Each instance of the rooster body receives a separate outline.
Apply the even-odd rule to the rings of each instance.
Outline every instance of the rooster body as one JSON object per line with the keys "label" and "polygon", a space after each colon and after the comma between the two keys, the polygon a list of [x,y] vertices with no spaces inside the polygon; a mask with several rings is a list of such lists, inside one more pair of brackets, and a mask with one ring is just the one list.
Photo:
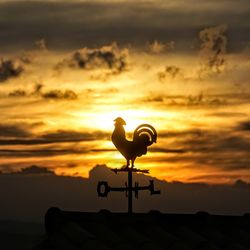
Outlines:
{"label": "rooster body", "polygon": [[127,124],[126,123],[122,118],[119,117],[113,121],[115,121],[115,128],[112,134],[112,141],[115,146],[122,155],[126,158],[127,162],[127,167],[129,167],[131,160],[131,164],[133,168],[134,166],[134,162],[136,158],[146,154],[147,152],[147,147],[151,145],[156,142],[157,138],[157,133],[155,129],[150,125],[146,124],[143,124],[137,127],[134,132],[133,137],[133,141],[130,141],[126,139],[126,137],[125,130],[123,126]]}

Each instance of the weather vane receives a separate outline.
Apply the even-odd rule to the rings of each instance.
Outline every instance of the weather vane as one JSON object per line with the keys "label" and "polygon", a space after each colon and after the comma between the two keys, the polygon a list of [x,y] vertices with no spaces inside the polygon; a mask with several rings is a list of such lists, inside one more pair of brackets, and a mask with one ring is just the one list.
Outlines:
{"label": "weather vane", "polygon": [[106,181],[100,181],[97,187],[98,197],[107,197],[108,193],[112,191],[124,192],[128,198],[128,213],[132,213],[132,196],[134,191],[135,196],[138,200],[138,195],[139,191],[144,190],[149,190],[152,195],[156,194],[160,194],[160,191],[154,190],[154,183],[152,179],[148,186],[140,186],[136,181],[134,187],[133,184],[132,175],[134,172],[138,173],[149,173],[149,170],[141,170],[134,167],[134,163],[136,158],[146,154],[148,147],[157,141],[157,133],[153,126],[147,124],[143,124],[137,127],[134,132],[132,142],[126,139],[125,131],[123,126],[127,123],[121,118],[119,117],[114,120],[115,124],[114,123],[115,128],[112,134],[112,141],[115,146],[120,153],[125,157],[126,161],[126,166],[119,169],[110,169],[117,174],[119,172],[128,172],[128,182],[125,183],[125,187],[110,187]]}

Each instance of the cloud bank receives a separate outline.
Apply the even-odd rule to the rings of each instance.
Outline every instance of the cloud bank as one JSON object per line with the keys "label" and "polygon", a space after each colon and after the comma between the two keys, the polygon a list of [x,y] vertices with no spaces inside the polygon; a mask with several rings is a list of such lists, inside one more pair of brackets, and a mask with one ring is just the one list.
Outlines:
{"label": "cloud bank", "polygon": [[[87,179],[76,177],[58,176],[47,170],[42,170],[38,167],[30,167],[23,169],[20,173],[4,174],[0,174],[0,193],[2,200],[0,211],[1,219],[9,219],[35,221],[43,221],[43,217],[48,208],[52,206],[60,207],[61,209],[75,211],[92,211],[96,212],[102,209],[108,209],[112,211],[126,212],[127,204],[125,194],[121,193],[110,193],[108,198],[98,198],[96,190],[97,182],[102,180],[108,181],[110,185],[115,186],[122,185],[126,180],[127,176],[124,174],[115,174],[109,170],[105,165],[98,165],[90,171],[90,177]],[[146,191],[142,191],[139,195],[139,200],[134,200],[134,210],[137,212],[147,212],[151,210],[158,210],[166,213],[195,213],[199,211],[206,211],[212,214],[220,214],[241,215],[250,211],[250,204],[248,198],[250,194],[250,185],[240,180],[232,185],[216,185],[212,186],[204,184],[186,184],[179,182],[170,183],[143,175],[135,175],[134,180],[140,183],[140,185],[148,185],[149,179],[154,179],[156,189],[161,189],[161,195],[152,196]],[[8,196],[3,194],[8,190]]]}

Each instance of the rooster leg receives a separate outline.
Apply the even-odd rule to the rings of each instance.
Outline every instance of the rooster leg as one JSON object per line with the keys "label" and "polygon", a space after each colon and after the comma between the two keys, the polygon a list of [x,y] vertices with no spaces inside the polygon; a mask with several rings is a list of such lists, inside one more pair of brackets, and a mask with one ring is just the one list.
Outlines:
{"label": "rooster leg", "polygon": [[134,167],[134,163],[135,159],[133,159],[131,160],[132,164],[132,169]]}
{"label": "rooster leg", "polygon": [[130,163],[129,164],[129,160],[127,160],[127,164],[126,167],[129,167]]}

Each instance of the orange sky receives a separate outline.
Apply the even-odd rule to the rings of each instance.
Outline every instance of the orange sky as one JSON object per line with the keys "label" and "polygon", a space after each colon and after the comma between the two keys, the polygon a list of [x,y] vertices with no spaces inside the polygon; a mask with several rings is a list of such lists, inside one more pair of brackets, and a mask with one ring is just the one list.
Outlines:
{"label": "orange sky", "polygon": [[[54,32],[53,37],[43,31],[38,35],[32,34],[26,35],[33,43],[29,43],[20,36],[20,44],[10,50],[11,42],[2,45],[0,71],[0,110],[2,119],[0,125],[0,171],[5,172],[14,171],[33,164],[54,169],[58,174],[87,176],[90,169],[97,164],[106,164],[110,167],[120,167],[126,162],[110,141],[110,136],[114,128],[113,121],[119,115],[127,121],[126,130],[129,136],[140,123],[149,123],[155,127],[159,135],[158,143],[151,146],[148,154],[136,160],[136,167],[150,169],[150,174],[159,178],[171,181],[223,183],[235,182],[238,178],[250,182],[249,165],[250,114],[249,69],[249,41],[246,36],[240,49],[235,44],[237,33],[234,26],[222,21],[228,21],[226,16],[219,21],[217,15],[213,25],[204,20],[202,27],[198,27],[191,21],[192,30],[186,27],[186,39],[176,37],[170,33],[169,37],[162,37],[140,26],[141,36],[124,38],[121,31],[115,39],[110,35],[115,27],[109,24],[118,17],[104,13],[103,22],[93,19],[80,20],[97,32],[110,28],[110,33],[100,35],[98,43],[93,43],[90,35],[79,39],[81,46],[70,45],[70,36],[65,37],[65,48],[56,40],[61,34]],[[152,23],[151,30],[171,30],[169,22],[165,27],[163,19]],[[166,12],[174,10],[185,20],[185,15],[180,11],[181,5],[163,5]],[[123,28],[127,32],[127,18],[128,14],[125,10],[119,18]],[[72,26],[66,28],[75,36],[74,29],[78,28],[77,18],[72,13]],[[201,6],[207,15],[211,8],[220,7],[214,4]],[[103,1],[97,1],[91,8],[97,8]],[[244,9],[236,9],[241,15],[245,14]],[[0,2],[0,13],[6,6]],[[153,8],[154,15],[158,12],[163,15],[157,8]],[[247,28],[243,21],[237,26]],[[233,8],[227,11],[228,15],[232,12]],[[33,25],[26,23],[28,28]],[[195,13],[201,11],[197,8]]]}

